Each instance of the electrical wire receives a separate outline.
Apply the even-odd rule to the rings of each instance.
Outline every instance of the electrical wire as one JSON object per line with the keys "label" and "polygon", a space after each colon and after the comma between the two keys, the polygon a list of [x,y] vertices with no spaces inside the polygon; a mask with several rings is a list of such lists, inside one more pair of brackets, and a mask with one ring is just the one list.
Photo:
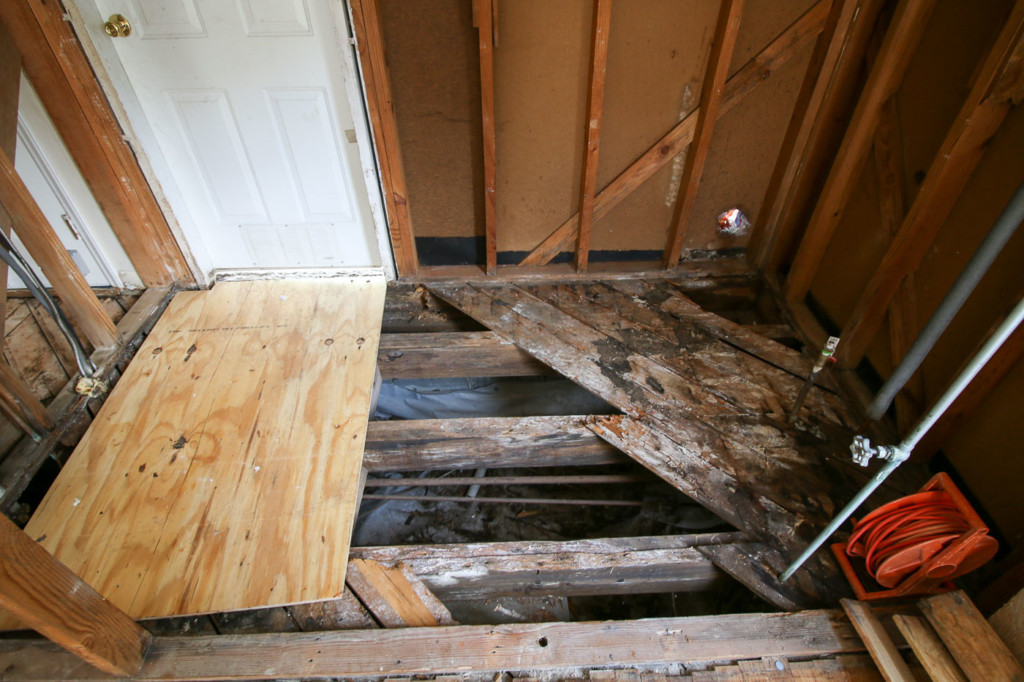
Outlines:
{"label": "electrical wire", "polygon": [[72,349],[80,373],[85,377],[93,378],[96,368],[70,323],[58,305],[49,294],[31,267],[20,253],[13,242],[4,231],[0,230],[0,257],[15,273],[53,319]]}

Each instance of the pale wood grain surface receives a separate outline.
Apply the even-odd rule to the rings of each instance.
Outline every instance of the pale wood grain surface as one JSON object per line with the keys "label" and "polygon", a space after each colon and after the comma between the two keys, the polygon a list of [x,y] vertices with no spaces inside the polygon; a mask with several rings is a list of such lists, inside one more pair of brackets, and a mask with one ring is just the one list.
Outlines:
{"label": "pale wood grain surface", "polygon": [[343,590],[384,298],[384,278],[365,278],[219,283],[212,291],[179,293],[154,329],[25,530],[117,606],[136,619],[305,602],[333,597]]}

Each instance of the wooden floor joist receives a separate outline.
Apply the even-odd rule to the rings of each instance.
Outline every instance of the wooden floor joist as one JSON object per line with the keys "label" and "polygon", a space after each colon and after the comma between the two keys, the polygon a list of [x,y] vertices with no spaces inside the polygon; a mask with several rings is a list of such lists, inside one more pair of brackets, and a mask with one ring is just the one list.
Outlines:
{"label": "wooden floor joist", "polygon": [[735,532],[688,535],[561,541],[533,541],[352,548],[351,559],[372,559],[384,563],[403,563],[442,600],[465,600],[512,596],[534,596],[547,595],[570,596],[686,592],[706,590],[722,575],[696,548],[723,546],[745,540],[744,534]]}
{"label": "wooden floor joist", "polygon": [[[826,610],[781,614],[746,614],[617,622],[531,624],[250,635],[178,637],[156,637],[135,680],[270,679],[454,674],[496,672],[556,671],[572,668],[622,669],[722,663],[775,656],[803,659],[864,652],[863,645],[841,611]],[[102,674],[48,641],[37,640],[0,640],[0,658],[6,680],[70,679],[104,679]]]}
{"label": "wooden floor joist", "polygon": [[450,469],[580,466],[622,463],[629,460],[625,455],[595,435],[587,426],[587,416],[544,416],[516,418],[476,418],[380,421],[369,423],[363,461],[364,467],[370,472],[426,471]]}
{"label": "wooden floor joist", "polygon": [[553,373],[549,368],[522,351],[515,345],[490,332],[447,332],[439,333],[383,334],[378,351],[378,365],[384,379],[444,378],[453,377],[504,377],[549,375]]}

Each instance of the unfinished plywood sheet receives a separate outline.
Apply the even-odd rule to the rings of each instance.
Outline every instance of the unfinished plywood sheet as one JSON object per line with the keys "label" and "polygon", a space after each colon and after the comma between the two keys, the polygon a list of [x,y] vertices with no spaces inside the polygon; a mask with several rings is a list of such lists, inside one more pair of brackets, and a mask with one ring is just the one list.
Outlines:
{"label": "unfinished plywood sheet", "polygon": [[383,277],[219,283],[211,291],[179,293],[138,353],[25,530],[118,607],[136,619],[305,602],[333,597],[343,590],[351,530],[359,492],[359,476],[385,291]]}

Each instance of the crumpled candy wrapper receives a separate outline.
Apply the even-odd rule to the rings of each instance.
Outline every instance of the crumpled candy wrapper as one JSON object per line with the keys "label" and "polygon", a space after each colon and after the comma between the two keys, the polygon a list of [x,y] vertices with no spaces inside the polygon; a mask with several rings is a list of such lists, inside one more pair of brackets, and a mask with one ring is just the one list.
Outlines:
{"label": "crumpled candy wrapper", "polygon": [[719,235],[734,237],[739,237],[748,233],[751,227],[751,222],[743,212],[737,208],[732,208],[720,214],[717,219],[718,224],[717,231]]}

